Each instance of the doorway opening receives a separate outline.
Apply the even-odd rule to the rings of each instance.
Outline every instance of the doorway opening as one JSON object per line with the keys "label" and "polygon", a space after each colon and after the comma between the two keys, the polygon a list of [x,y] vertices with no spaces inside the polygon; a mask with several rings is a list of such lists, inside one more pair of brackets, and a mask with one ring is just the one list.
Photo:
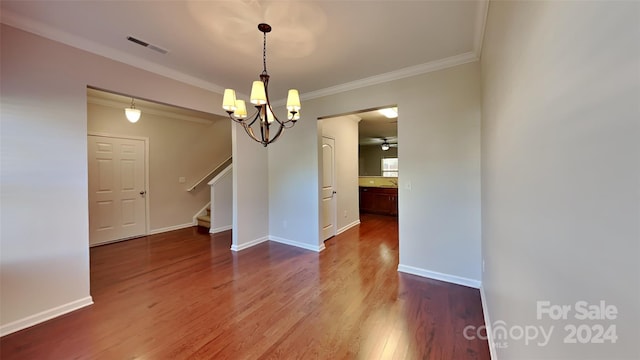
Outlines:
{"label": "doorway opening", "polygon": [[[398,180],[400,176],[400,163],[398,153],[398,126],[397,105],[390,105],[343,114],[323,117],[319,119],[322,139],[321,170],[321,237],[324,241],[359,224],[361,214],[372,214],[393,217],[397,221],[399,213],[398,208]],[[324,138],[330,138],[335,142],[331,145],[325,144]]]}
{"label": "doorway opening", "polygon": [[[190,227],[197,225],[197,218],[206,212],[211,202],[211,190],[207,183],[230,163],[232,149],[231,124],[228,118],[222,116],[116,93],[87,86],[87,113],[89,199],[90,241],[91,246]],[[135,100],[135,109],[142,110],[139,120],[132,122],[125,114]],[[125,190],[127,197],[116,196]],[[134,151],[140,158],[130,157]]]}

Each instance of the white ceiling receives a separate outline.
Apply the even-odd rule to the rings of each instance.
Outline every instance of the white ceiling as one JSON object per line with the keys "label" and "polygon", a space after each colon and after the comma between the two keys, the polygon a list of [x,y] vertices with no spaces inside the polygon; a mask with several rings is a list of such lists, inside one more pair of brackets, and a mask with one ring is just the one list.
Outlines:
{"label": "white ceiling", "polygon": [[[229,87],[246,96],[262,69],[262,33],[256,28],[259,22],[268,22],[274,29],[267,36],[267,68],[271,76],[270,91],[272,100],[285,98],[287,88],[299,88],[302,100],[476,60],[479,54],[487,6],[487,0],[467,1],[247,1],[241,0],[217,1],[67,1],[1,0],[2,22],[79,48],[218,92]],[[126,40],[129,35],[170,51],[164,55]]]}
{"label": "white ceiling", "polygon": [[[274,28],[267,36],[267,69],[271,77],[269,89],[271,100],[284,99],[289,88],[299,88],[303,100],[422,73],[477,60],[479,55],[489,0],[456,1],[452,0],[372,1],[264,1],[256,0],[196,1],[135,1],[1,0],[0,7],[2,22],[88,51],[181,81],[221,93],[224,88],[233,88],[246,99],[252,81],[257,80],[262,68],[262,35],[256,25],[265,21]],[[381,143],[384,136],[392,141],[397,135],[397,119],[390,120],[370,111],[356,114],[360,119],[360,143]],[[170,51],[164,55],[128,41],[128,35]]]}
{"label": "white ceiling", "polygon": [[389,143],[397,144],[397,129],[398,117],[394,118],[388,118],[381,114],[376,110],[357,113],[354,115],[361,119],[358,124],[359,136],[359,145],[381,145],[385,140]]}

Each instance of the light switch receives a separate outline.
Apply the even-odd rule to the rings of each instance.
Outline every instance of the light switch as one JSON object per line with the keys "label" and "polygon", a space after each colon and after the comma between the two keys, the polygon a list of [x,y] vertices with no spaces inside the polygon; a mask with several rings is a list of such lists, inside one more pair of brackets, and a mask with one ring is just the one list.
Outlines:
{"label": "light switch", "polygon": [[409,191],[411,191],[412,187],[412,186],[411,182],[407,181],[405,184],[405,189]]}
{"label": "light switch", "polygon": [[186,182],[186,178],[184,177],[179,177],[178,180],[178,182],[182,184]]}

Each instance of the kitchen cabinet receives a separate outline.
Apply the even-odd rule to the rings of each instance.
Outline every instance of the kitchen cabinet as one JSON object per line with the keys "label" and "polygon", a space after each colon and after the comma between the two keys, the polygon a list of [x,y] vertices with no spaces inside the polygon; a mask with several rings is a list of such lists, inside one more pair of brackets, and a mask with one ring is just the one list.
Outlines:
{"label": "kitchen cabinet", "polygon": [[360,187],[360,212],[367,213],[371,213],[394,216],[397,216],[398,212],[398,204],[397,200],[398,196],[398,189],[389,187]]}

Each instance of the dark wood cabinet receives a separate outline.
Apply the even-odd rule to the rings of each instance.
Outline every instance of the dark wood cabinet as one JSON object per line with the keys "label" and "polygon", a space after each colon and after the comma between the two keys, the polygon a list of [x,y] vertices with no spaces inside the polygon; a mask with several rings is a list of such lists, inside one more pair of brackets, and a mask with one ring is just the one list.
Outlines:
{"label": "dark wood cabinet", "polygon": [[360,187],[360,212],[367,213],[371,213],[394,216],[397,216],[398,212],[398,201],[397,203],[398,192],[397,188],[371,187]]}

